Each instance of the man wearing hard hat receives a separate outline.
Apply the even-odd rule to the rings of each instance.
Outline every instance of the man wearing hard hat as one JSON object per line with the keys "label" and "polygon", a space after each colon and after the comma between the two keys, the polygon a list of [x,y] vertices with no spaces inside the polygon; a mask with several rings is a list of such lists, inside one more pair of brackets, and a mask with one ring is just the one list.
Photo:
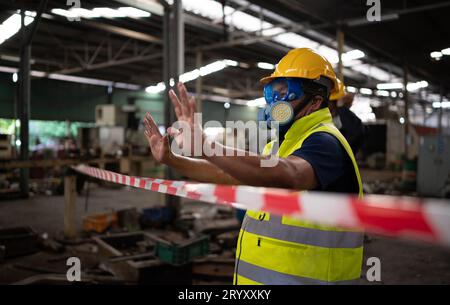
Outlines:
{"label": "man wearing hard hat", "polygon": [[[244,155],[237,153],[236,149],[227,147],[206,138],[200,127],[194,125],[195,99],[189,97],[183,84],[178,85],[179,97],[171,90],[170,94],[178,119],[192,126],[195,134],[203,139],[205,146],[224,151],[221,155],[204,154],[200,159],[191,158],[172,153],[169,144],[168,135],[162,136],[151,116],[147,114],[145,119],[146,133],[152,153],[157,160],[170,166],[187,176],[198,181],[222,184],[234,184],[332,192],[354,193],[362,196],[362,186],[358,168],[352,150],[344,137],[334,125],[328,106],[329,95],[338,92],[338,81],[331,64],[315,51],[307,48],[293,49],[279,62],[274,72],[260,81],[264,84],[264,95],[267,105],[262,116],[269,126],[279,125],[279,134],[277,139],[267,144],[261,156],[248,153]],[[273,215],[265,212],[248,210],[242,225],[237,245],[234,284],[351,284],[360,277],[363,251],[363,234],[357,231],[321,225],[284,216]],[[273,167],[261,167],[261,161],[267,159],[269,154],[276,154],[279,162]],[[167,131],[182,147],[183,130],[171,128]]]}
{"label": "man wearing hard hat", "polygon": [[334,124],[344,136],[350,145],[355,155],[356,155],[363,145],[366,129],[361,120],[357,115],[350,110],[355,97],[354,93],[345,92],[345,86],[338,78],[338,92],[330,95],[329,107],[333,120]]}

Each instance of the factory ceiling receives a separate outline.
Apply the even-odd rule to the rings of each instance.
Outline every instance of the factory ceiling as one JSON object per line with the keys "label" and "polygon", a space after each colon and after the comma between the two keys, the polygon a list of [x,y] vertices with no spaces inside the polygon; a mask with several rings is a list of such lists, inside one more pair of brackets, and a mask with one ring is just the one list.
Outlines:
{"label": "factory ceiling", "polygon": [[[275,1],[237,0],[224,1],[227,19],[213,15],[223,8],[220,3],[203,11],[199,5],[212,1],[203,0],[199,1],[186,1],[185,28],[185,72],[196,69],[198,51],[202,51],[202,65],[225,59],[239,63],[204,79],[204,91],[212,93],[226,93],[233,97],[246,99],[255,98],[261,89],[256,80],[270,72],[257,67],[259,62],[275,64],[287,50],[304,42],[306,46],[318,47],[331,58],[336,58],[336,29],[341,28],[345,36],[345,52],[350,56],[364,54],[343,65],[347,84],[359,87],[375,88],[377,83],[401,81],[404,65],[409,67],[411,81],[427,80],[436,87],[450,83],[450,56],[443,55],[439,60],[430,58],[430,53],[449,47],[450,29],[445,26],[446,18],[450,12],[450,1],[381,1],[382,17],[387,20],[379,22],[367,22],[365,17],[369,6],[365,6],[365,1],[349,0],[316,1],[310,0],[279,0]],[[129,7],[133,1],[122,0],[110,1],[82,0],[80,6],[94,16],[71,21],[61,13],[68,9],[64,1],[50,0],[33,41],[32,50],[32,70],[37,72],[33,76],[63,75],[92,78],[134,85],[141,88],[156,84],[162,80],[162,28],[163,20],[155,1],[137,1],[153,5],[151,17],[131,17],[127,14],[116,17],[105,17],[93,8],[107,7],[115,10],[121,7]],[[0,67],[18,67],[18,58],[20,43],[20,33],[0,43]],[[5,0],[0,3],[0,24],[22,7],[36,12],[39,1],[21,1]],[[266,31],[252,31],[252,24],[259,20]],[[290,34],[281,37],[278,31]]]}

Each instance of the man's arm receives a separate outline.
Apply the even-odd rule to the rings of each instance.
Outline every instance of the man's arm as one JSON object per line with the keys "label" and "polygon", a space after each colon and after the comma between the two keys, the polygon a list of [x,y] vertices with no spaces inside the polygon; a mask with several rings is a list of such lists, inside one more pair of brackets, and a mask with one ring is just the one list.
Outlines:
{"label": "man's arm", "polygon": [[[236,149],[224,146],[214,141],[206,143],[206,147],[214,145],[213,151],[222,150],[224,154],[216,155],[204,154],[204,161],[198,161],[194,159],[180,157],[173,159],[171,163],[167,157],[171,155],[167,137],[162,137],[151,115],[147,114],[145,119],[146,133],[152,152],[156,159],[171,166],[196,180],[219,183],[244,184],[256,186],[279,187],[306,190],[317,188],[318,183],[313,168],[307,161],[298,157],[279,158],[277,164],[273,167],[261,167],[262,162],[266,157],[252,155],[247,151],[244,156]],[[190,131],[172,128],[168,128],[168,133],[172,135],[180,147],[185,149],[184,144],[184,136],[191,139],[191,143],[195,142],[196,134],[205,141],[209,141],[203,133],[200,125],[194,121],[195,105],[195,97],[189,98],[185,86],[179,82],[180,99],[172,90],[169,92],[178,120],[187,123]],[[188,148],[193,152],[191,144]]]}
{"label": "man's arm", "polygon": [[146,115],[144,120],[145,132],[152,154],[156,160],[173,168],[189,178],[202,182],[207,182],[221,184],[241,184],[238,180],[225,173],[225,172],[206,160],[190,158],[177,155],[173,153],[170,148],[169,139],[168,135],[162,136],[158,128],[151,115],[147,114]]}
{"label": "man's arm", "polygon": [[188,177],[191,179],[201,182],[220,184],[234,185],[238,185],[242,184],[239,180],[226,173],[221,169],[215,165],[205,159],[201,159],[191,158],[173,154],[171,154],[166,164],[176,170],[183,175]]}
{"label": "man's arm", "polygon": [[221,169],[226,173],[238,180],[247,185],[286,188],[304,190],[308,190],[315,189],[318,185],[317,179],[314,171],[311,165],[305,160],[299,157],[294,156],[290,156],[286,158],[278,158],[275,167],[261,167],[261,161],[269,158],[269,157],[249,155],[248,152],[246,156],[239,156],[237,149],[224,146],[216,142],[211,142],[206,145],[213,148],[215,151],[222,150],[221,156],[213,155],[203,157]]}

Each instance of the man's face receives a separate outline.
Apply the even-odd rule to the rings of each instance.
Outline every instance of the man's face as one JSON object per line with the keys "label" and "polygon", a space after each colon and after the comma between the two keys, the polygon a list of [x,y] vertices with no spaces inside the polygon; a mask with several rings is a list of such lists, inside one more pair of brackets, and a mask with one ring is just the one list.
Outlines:
{"label": "man's face", "polygon": [[312,100],[306,101],[307,97],[304,94],[300,99],[294,100],[291,104],[295,111],[305,102],[309,103],[299,112],[295,115],[294,120],[297,120],[312,113],[312,112],[316,111],[321,108],[320,107],[323,101],[323,98],[319,95],[313,96]]}
{"label": "man's face", "polygon": [[[317,95],[311,100],[309,102],[302,110],[295,114],[294,121],[313,112],[319,109],[323,99],[321,96]],[[276,95],[276,100],[281,100],[285,98],[288,93],[289,89],[287,81],[280,80],[272,83],[272,91],[275,97]],[[293,108],[296,113],[301,107],[307,97],[303,94],[300,98],[289,102]]]}

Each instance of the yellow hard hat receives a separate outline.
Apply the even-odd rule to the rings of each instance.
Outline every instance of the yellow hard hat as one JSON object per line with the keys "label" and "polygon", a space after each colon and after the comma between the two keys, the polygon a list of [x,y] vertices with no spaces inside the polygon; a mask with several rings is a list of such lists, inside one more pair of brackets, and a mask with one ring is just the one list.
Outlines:
{"label": "yellow hard hat", "polygon": [[329,100],[333,100],[335,101],[340,99],[344,97],[345,95],[345,87],[343,82],[338,78],[337,77],[338,88],[338,92],[332,93],[329,98]]}
{"label": "yellow hard hat", "polygon": [[338,92],[338,84],[336,75],[330,62],[315,51],[309,48],[297,48],[290,51],[280,60],[275,70],[270,76],[262,78],[260,81],[265,84],[276,78],[284,77],[299,78],[304,78],[314,80],[318,80],[321,76],[326,77],[332,81],[333,86],[330,92],[332,94]]}

